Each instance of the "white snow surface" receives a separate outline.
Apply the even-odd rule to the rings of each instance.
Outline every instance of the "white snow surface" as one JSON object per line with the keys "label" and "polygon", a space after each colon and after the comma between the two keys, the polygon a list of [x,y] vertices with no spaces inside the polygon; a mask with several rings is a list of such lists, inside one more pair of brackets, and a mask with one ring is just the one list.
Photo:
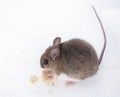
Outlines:
{"label": "white snow surface", "polygon": [[[120,1],[118,0],[0,0],[0,97],[120,97],[120,47]],[[103,59],[98,72],[95,76],[88,78],[84,80],[81,80],[76,84],[71,87],[67,87],[63,84],[59,84],[58,86],[49,86],[45,85],[40,76],[42,70],[40,66],[40,62],[39,61],[42,54],[49,45],[52,45],[52,42],[55,37],[60,36],[63,42],[72,38],[80,38],[85,40],[92,44],[96,51],[99,56],[103,46],[103,41],[104,41],[102,32],[100,26],[96,17],[90,5],[94,5],[104,25],[107,37],[107,45]],[[32,75],[38,76],[39,80],[34,84],[31,83],[30,79]]]}

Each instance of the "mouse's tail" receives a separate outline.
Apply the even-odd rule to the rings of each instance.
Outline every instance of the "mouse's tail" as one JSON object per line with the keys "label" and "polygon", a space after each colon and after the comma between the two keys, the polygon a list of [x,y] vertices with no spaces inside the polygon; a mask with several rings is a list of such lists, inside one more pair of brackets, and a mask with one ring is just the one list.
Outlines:
{"label": "mouse's tail", "polygon": [[99,66],[102,60],[103,56],[106,46],[106,36],[104,28],[101,20],[97,13],[96,9],[95,9],[93,5],[92,7],[98,20],[100,24],[104,37],[104,45],[101,53],[99,59],[99,64],[98,62]]}

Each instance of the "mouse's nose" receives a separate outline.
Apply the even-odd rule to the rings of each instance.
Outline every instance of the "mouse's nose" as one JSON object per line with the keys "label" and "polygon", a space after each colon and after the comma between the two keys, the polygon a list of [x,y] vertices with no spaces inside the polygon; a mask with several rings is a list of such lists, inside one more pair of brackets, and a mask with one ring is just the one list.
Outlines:
{"label": "mouse's nose", "polygon": [[40,64],[41,68],[44,68],[44,65],[41,64],[41,66]]}

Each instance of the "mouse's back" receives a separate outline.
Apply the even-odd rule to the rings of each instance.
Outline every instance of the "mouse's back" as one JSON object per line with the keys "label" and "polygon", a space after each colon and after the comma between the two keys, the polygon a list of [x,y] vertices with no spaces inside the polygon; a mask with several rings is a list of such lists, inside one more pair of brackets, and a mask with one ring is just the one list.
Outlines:
{"label": "mouse's back", "polygon": [[64,65],[63,66],[62,68],[65,68],[62,70],[64,70],[63,72],[67,74],[69,76],[74,78],[83,79],[91,75],[92,75],[97,72],[98,68],[98,58],[96,53],[94,49],[90,44],[83,40],[79,39],[74,39],[70,40],[61,44],[61,49],[60,53],[61,51],[60,63]]}

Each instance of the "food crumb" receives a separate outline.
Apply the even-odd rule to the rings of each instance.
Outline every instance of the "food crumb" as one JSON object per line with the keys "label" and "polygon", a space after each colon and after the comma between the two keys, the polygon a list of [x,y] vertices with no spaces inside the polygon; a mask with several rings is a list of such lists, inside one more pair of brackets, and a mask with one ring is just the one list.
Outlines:
{"label": "food crumb", "polygon": [[53,73],[51,70],[44,69],[42,72],[42,77],[44,82],[48,85],[54,86],[55,84],[55,79],[57,78]]}
{"label": "food crumb", "polygon": [[38,77],[34,75],[33,75],[30,80],[31,80],[32,85],[33,84],[37,82],[38,81]]}

